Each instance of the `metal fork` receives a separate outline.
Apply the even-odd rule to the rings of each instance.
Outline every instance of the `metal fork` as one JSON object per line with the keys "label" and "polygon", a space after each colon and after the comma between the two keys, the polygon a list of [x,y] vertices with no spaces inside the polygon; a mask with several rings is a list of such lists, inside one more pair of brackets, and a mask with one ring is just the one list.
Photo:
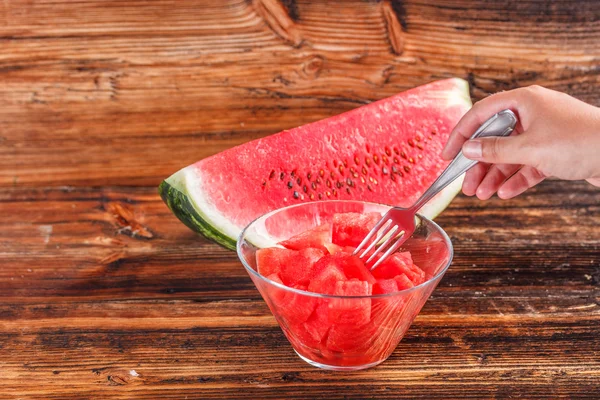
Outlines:
{"label": "metal fork", "polygon": [[[368,256],[367,265],[383,252],[382,256],[376,261],[370,269],[372,270],[379,266],[382,262],[394,252],[415,232],[415,217],[418,210],[438,193],[466,171],[475,165],[477,161],[467,159],[461,151],[435,181],[411,207],[407,208],[393,207],[386,213],[366,236],[353,253],[363,259]],[[489,119],[472,135],[471,139],[483,137],[498,136],[509,136],[514,129],[517,121],[515,114],[509,110],[505,110],[496,114]],[[370,251],[379,244],[376,250],[369,256]]]}

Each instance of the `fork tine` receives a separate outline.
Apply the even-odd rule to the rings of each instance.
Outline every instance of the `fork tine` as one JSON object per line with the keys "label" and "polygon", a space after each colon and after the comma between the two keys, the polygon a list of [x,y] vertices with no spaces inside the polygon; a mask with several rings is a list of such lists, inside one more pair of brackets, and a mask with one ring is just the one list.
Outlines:
{"label": "fork tine", "polygon": [[362,249],[382,226],[389,221],[392,221],[384,217],[383,218],[379,220],[377,224],[371,229],[367,235],[355,250],[353,253],[355,255],[362,250]]}
{"label": "fork tine", "polygon": [[394,233],[399,229],[398,225],[394,225],[394,227],[390,230],[390,234],[389,236],[375,251],[365,262],[365,264],[367,264],[371,261],[372,261],[375,256],[383,251],[395,238]]}
{"label": "fork tine", "polygon": [[376,237],[375,238],[359,257],[360,258],[361,258],[365,257],[372,248],[388,233],[393,222],[392,220],[388,220],[383,226],[384,227],[380,228],[378,233]]}
{"label": "fork tine", "polygon": [[405,242],[407,238],[406,231],[405,231],[401,233],[401,234],[397,239],[395,243],[382,255],[379,259],[370,269],[371,271],[378,267],[387,257],[395,251]]}

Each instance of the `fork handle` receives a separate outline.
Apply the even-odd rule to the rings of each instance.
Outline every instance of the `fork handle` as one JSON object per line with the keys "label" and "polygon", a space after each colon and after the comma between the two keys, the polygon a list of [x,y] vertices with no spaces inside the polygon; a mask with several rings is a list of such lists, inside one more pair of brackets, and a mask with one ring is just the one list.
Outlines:
{"label": "fork handle", "polygon": [[[462,174],[475,165],[478,161],[468,159],[463,154],[461,150],[454,159],[441,174],[436,180],[415,203],[410,209],[416,212],[427,202]],[[510,110],[504,110],[494,115],[490,118],[472,135],[470,139],[495,136],[502,137],[510,135],[516,126],[517,119],[514,113]]]}

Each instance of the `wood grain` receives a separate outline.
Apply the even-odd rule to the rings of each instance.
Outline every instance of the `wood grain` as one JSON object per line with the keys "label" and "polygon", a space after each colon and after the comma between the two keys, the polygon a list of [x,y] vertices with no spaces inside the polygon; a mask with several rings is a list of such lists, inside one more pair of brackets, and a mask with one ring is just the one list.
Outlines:
{"label": "wood grain", "polygon": [[548,181],[516,200],[483,202],[459,196],[437,221],[450,233],[456,252],[452,267],[390,359],[375,369],[352,373],[330,373],[308,366],[296,356],[235,255],[194,234],[173,217],[158,196],[156,186],[167,175],[192,162],[248,140],[339,113],[435,79],[458,75],[469,81],[474,100],[493,92],[535,83],[561,90],[600,106],[600,9],[595,1],[402,1],[200,0],[192,1],[0,0],[0,361],[0,399],[200,399],[599,398],[600,374],[600,190],[584,183]]}
{"label": "wood grain", "polygon": [[[154,185],[181,167],[230,146],[277,131],[333,115],[429,81],[451,76],[468,78],[475,100],[492,92],[535,83],[565,91],[599,105],[600,10],[594,1],[564,2],[527,0],[507,5],[497,1],[381,2],[292,1],[294,18],[284,15],[284,7],[275,1],[211,0],[172,3],[168,1],[96,1],[60,2],[6,0],[0,4],[0,14],[7,23],[0,24],[0,185]],[[38,174],[40,160],[44,162],[46,174]]]}

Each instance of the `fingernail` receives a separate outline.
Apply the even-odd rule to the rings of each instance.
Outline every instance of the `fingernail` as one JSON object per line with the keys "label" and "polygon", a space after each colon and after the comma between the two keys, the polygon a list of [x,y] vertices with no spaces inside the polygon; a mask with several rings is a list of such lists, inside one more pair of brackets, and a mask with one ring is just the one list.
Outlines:
{"label": "fingernail", "polygon": [[481,141],[477,140],[468,140],[463,146],[462,151],[463,153],[467,158],[478,159],[482,157],[482,145]]}

